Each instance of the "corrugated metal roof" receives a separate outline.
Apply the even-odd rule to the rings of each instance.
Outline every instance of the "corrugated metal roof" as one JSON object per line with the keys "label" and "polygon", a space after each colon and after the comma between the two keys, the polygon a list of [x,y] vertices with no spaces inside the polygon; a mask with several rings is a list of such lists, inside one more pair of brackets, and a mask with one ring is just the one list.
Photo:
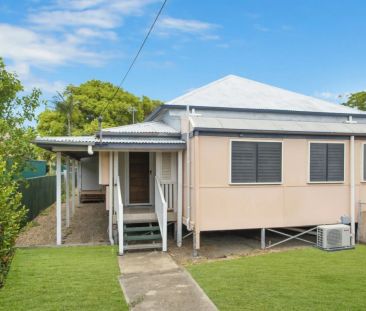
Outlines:
{"label": "corrugated metal roof", "polygon": [[[128,137],[124,138],[118,137],[102,137],[102,144],[185,144],[185,141],[179,139],[160,137]],[[63,145],[96,145],[100,144],[100,139],[93,136],[70,136],[65,137],[38,137],[34,140],[36,144],[46,144],[50,145],[54,144]]]}
{"label": "corrugated metal roof", "polygon": [[166,103],[166,105],[177,106],[213,107],[218,108],[233,108],[248,109],[271,110],[328,113],[361,114],[366,114],[366,113],[358,110],[300,94],[233,75],[230,75],[187,93]]}
{"label": "corrugated metal roof", "polygon": [[366,124],[344,123],[317,122],[299,121],[269,120],[236,119],[230,118],[218,118],[196,117],[191,117],[194,129],[209,129],[223,131],[263,132],[286,133],[297,133],[342,134],[366,134]]}
{"label": "corrugated metal roof", "polygon": [[113,144],[185,144],[185,141],[181,140],[182,139],[161,138],[154,137],[148,138],[150,137],[140,138],[112,138],[108,137],[108,138],[104,137],[102,140],[102,143]]}
{"label": "corrugated metal roof", "polygon": [[84,145],[94,144],[95,142],[95,137],[93,136],[52,136],[44,137],[37,137],[35,140],[36,143],[47,143],[68,144],[79,144]]}
{"label": "corrugated metal roof", "polygon": [[125,133],[127,134],[131,133],[138,134],[180,134],[178,133],[180,132],[164,123],[160,122],[144,122],[142,123],[137,123],[135,124],[122,126],[103,129],[103,133],[107,134],[110,133],[114,133],[121,134]]}

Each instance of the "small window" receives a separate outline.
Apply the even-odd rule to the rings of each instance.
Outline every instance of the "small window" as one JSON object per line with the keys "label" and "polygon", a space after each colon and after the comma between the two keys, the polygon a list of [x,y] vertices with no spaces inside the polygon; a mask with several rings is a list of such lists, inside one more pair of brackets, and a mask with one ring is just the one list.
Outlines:
{"label": "small window", "polygon": [[282,169],[281,165],[282,159],[282,143],[278,142],[260,142],[238,141],[233,141],[231,148],[231,183],[280,183],[282,180]]}
{"label": "small window", "polygon": [[310,182],[344,182],[344,144],[338,143],[310,143]]}

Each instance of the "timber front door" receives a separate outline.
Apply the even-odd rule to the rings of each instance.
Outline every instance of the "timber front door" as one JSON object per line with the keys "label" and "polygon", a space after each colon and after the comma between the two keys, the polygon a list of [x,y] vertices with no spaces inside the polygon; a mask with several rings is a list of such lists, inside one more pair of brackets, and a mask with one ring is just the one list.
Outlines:
{"label": "timber front door", "polygon": [[150,199],[149,193],[150,191],[150,181],[149,153],[145,152],[129,152],[129,192],[130,204],[139,204],[149,203]]}

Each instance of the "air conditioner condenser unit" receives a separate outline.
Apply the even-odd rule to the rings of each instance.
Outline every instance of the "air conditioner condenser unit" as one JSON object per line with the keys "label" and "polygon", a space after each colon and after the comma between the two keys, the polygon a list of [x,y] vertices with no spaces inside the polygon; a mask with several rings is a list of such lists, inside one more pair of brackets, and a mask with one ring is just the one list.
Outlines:
{"label": "air conditioner condenser unit", "polygon": [[317,227],[317,247],[327,251],[336,250],[349,249],[353,248],[351,244],[351,233],[350,226],[342,224],[336,224],[332,225],[322,225]]}

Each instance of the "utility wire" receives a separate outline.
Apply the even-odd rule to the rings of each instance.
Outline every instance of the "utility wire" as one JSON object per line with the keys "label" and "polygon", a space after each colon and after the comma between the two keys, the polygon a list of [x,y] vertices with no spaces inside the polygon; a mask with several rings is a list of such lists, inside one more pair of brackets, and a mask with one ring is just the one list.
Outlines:
{"label": "utility wire", "polygon": [[118,93],[130,72],[139,56],[152,31],[153,31],[155,25],[165,6],[168,0],[164,0],[164,1],[157,14],[145,37],[141,45],[131,63],[128,69],[124,75],[120,83],[115,91],[113,95],[107,103],[103,110],[102,111],[99,118],[99,119],[101,123],[101,115],[107,108],[110,103]]}

